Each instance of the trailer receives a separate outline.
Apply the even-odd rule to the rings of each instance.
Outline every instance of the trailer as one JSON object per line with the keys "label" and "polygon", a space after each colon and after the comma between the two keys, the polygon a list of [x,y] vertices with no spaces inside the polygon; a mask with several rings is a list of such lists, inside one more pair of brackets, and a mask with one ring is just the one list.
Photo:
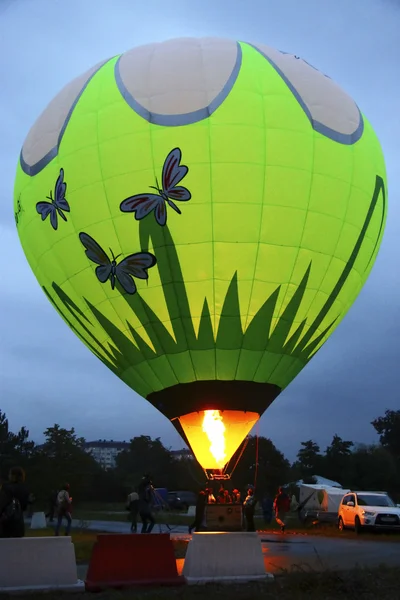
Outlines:
{"label": "trailer", "polygon": [[337,522],[339,506],[344,495],[351,490],[320,484],[299,484],[299,518],[305,522],[313,521],[329,523],[330,522]]}

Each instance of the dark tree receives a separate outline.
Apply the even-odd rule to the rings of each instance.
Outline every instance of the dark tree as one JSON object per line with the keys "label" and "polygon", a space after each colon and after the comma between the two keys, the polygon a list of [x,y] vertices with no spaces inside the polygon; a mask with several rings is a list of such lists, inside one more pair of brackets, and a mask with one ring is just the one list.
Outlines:
{"label": "dark tree", "polygon": [[343,485],[352,489],[375,491],[386,491],[393,495],[399,490],[396,464],[395,460],[388,450],[381,446],[359,446],[349,457],[349,466],[347,480],[343,481]]}
{"label": "dark tree", "polygon": [[400,460],[400,410],[395,411],[393,410],[386,410],[385,415],[376,419],[371,423],[376,431],[378,433],[381,445],[390,451],[390,452],[396,460]]}
{"label": "dark tree", "polygon": [[56,424],[44,431],[45,442],[35,454],[31,462],[30,474],[34,489],[34,493],[41,498],[46,498],[52,489],[58,489],[65,483],[69,483],[75,504],[96,494],[95,493],[97,479],[101,473],[101,468],[92,457],[84,449],[84,439],[77,436],[74,429],[65,429]]}
{"label": "dark tree", "polygon": [[0,411],[0,478],[6,478],[10,467],[14,465],[18,464],[26,468],[28,460],[34,452],[35,444],[33,441],[29,441],[29,432],[24,426],[15,434],[10,431],[9,424],[6,414]]}
{"label": "dark tree", "polygon": [[[271,440],[264,437],[251,436],[248,440],[247,444],[232,476],[232,485],[243,491],[246,486],[250,484],[256,484],[257,493],[261,495],[266,492],[274,495],[278,487],[288,481],[288,475],[290,468],[290,464],[281,452],[276,448]],[[235,454],[231,461],[231,466],[234,466],[240,455],[242,447]]]}
{"label": "dark tree", "polygon": [[312,440],[301,442],[301,447],[297,455],[297,463],[304,481],[311,481],[316,474],[317,476],[322,460],[320,452],[320,448],[318,444]]}
{"label": "dark tree", "polygon": [[176,462],[173,458],[170,452],[162,443],[160,438],[152,439],[148,436],[144,435],[131,439],[129,448],[118,455],[117,460],[117,474],[126,489],[136,488],[144,473],[150,473],[155,487],[165,487],[169,489],[180,489],[176,471]]}
{"label": "dark tree", "polygon": [[321,473],[326,477],[341,483],[343,479],[347,477],[347,474],[350,467],[350,463],[349,459],[351,455],[353,446],[354,446],[353,442],[344,440],[336,434],[335,434],[330,445],[326,448],[325,455],[322,462],[323,467]]}

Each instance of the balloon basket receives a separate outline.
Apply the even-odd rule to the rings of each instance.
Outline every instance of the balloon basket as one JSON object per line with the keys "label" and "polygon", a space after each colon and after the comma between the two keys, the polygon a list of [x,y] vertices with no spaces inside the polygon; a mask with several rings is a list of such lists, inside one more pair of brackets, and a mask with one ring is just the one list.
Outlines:
{"label": "balloon basket", "polygon": [[209,504],[206,506],[205,517],[205,530],[209,532],[218,532],[241,531],[243,530],[243,515],[242,506],[239,504]]}

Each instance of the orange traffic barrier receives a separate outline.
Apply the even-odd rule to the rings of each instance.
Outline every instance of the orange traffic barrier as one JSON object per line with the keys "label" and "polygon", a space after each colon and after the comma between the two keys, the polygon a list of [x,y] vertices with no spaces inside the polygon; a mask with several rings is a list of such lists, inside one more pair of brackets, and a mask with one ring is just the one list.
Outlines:
{"label": "orange traffic barrier", "polygon": [[168,534],[99,534],[93,549],[85,583],[86,590],[94,592],[109,588],[120,588],[141,585],[174,585],[183,584],[185,580],[178,573],[173,544]]}

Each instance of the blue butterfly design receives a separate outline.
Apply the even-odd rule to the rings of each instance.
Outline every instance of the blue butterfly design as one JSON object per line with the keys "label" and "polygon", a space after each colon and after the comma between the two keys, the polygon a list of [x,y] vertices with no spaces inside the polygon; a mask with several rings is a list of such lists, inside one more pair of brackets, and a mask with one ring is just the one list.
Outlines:
{"label": "blue butterfly design", "polygon": [[111,288],[114,290],[117,280],[127,294],[134,294],[137,289],[134,278],[145,280],[148,279],[147,269],[153,267],[156,263],[156,257],[150,253],[146,252],[140,252],[129,255],[118,263],[117,260],[120,255],[115,256],[110,248],[112,257],[111,259],[99,244],[88,234],[81,232],[78,237],[85,248],[85,255],[93,262],[98,265],[95,270],[96,278],[103,284],[110,280]]}
{"label": "blue butterfly design", "polygon": [[40,214],[43,222],[50,214],[50,223],[54,230],[57,230],[58,226],[58,214],[65,222],[67,219],[63,212],[70,212],[70,207],[65,197],[67,185],[64,181],[64,171],[61,167],[55,186],[54,193],[54,199],[50,190],[50,196],[46,197],[52,202],[43,201],[36,203],[36,209],[39,215]]}
{"label": "blue butterfly design", "polygon": [[165,160],[162,172],[162,184],[161,189],[156,178],[156,186],[148,186],[156,190],[158,194],[149,193],[138,194],[127,198],[120,203],[120,211],[134,213],[136,220],[141,220],[153,211],[158,224],[162,226],[166,226],[167,216],[167,204],[180,215],[181,211],[173,200],[178,201],[187,201],[191,199],[191,192],[186,188],[177,184],[185,177],[189,170],[187,166],[179,164],[182,156],[180,148],[175,148],[169,152]]}

